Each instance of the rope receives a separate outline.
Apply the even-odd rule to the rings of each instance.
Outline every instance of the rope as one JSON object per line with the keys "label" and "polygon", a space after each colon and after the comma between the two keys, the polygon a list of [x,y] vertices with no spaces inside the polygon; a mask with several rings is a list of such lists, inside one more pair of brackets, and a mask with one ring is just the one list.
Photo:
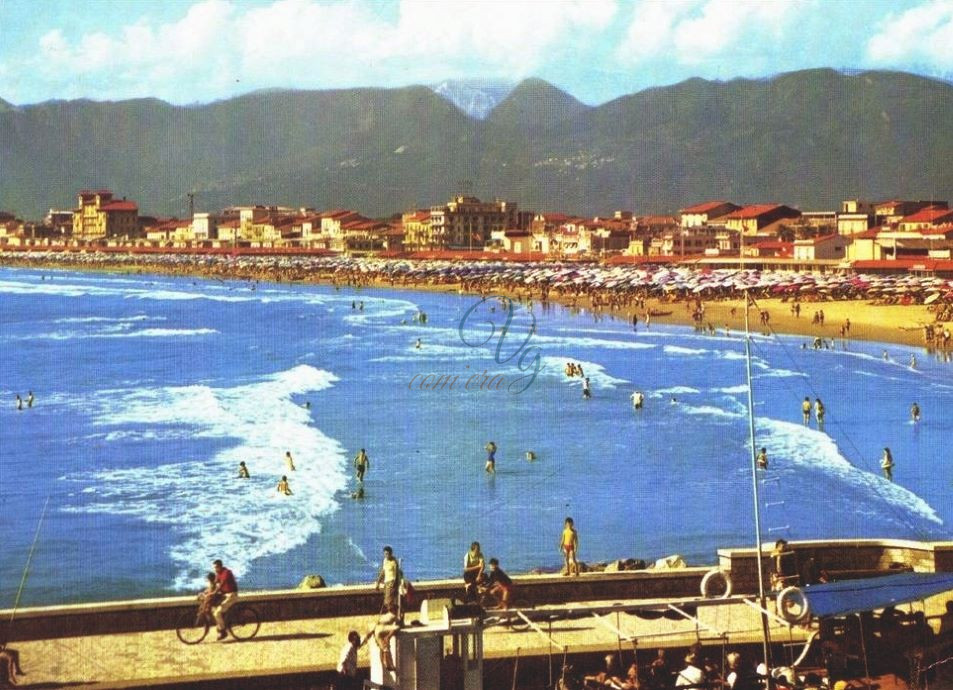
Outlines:
{"label": "rope", "polygon": [[13,607],[8,624],[11,627],[19,605],[21,597],[26,581],[33,556],[36,548],[42,525],[50,499],[50,495],[48,495],[44,504],[37,526],[34,538],[30,548],[19,586],[16,595]]}
{"label": "rope", "polygon": [[[774,338],[774,343],[778,345],[792,368],[800,373],[805,374],[807,387],[815,399],[819,397],[807,373],[802,370],[792,354],[789,346],[774,329],[769,323],[765,326]],[[929,538],[929,533],[912,522],[908,515],[904,513],[889,500],[884,501],[901,524],[905,525],[916,535],[922,539]],[[863,454],[854,441],[851,435],[846,432],[845,428],[836,422],[836,417],[832,420],[828,414],[824,426],[829,424],[837,428],[840,435],[850,448],[854,457],[863,458]],[[879,483],[872,485],[873,489],[881,499],[887,499],[886,495],[882,492]],[[860,471],[866,471],[845,454],[844,458],[851,466]],[[752,339],[752,345],[762,356],[768,355],[763,349],[759,347],[756,339]],[[751,302],[760,312],[760,306],[752,296]],[[793,392],[794,388],[782,380],[782,385]]]}

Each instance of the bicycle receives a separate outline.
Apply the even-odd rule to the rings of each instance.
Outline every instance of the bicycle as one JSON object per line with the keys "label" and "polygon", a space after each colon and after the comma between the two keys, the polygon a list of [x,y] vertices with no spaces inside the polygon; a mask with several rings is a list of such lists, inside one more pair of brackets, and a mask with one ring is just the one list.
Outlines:
{"label": "bicycle", "polygon": [[[224,617],[227,630],[236,640],[243,641],[255,637],[260,629],[261,621],[259,614],[252,606],[239,601],[224,613]],[[183,643],[189,645],[198,644],[206,638],[213,622],[212,614],[202,614],[200,606],[196,612],[185,612],[179,617],[176,629],[177,638]]]}

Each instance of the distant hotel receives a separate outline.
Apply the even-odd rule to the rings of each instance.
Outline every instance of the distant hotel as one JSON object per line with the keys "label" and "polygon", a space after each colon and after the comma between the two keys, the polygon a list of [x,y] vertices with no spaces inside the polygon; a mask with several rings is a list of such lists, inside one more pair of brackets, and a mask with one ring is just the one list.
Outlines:
{"label": "distant hotel", "polygon": [[707,201],[682,208],[677,215],[639,215],[619,209],[604,217],[521,210],[513,200],[484,201],[474,196],[458,195],[443,203],[385,219],[371,219],[350,208],[324,210],[259,205],[231,206],[219,212],[196,212],[186,219],[141,216],[136,201],[115,198],[111,190],[80,191],[72,211],[51,210],[42,222],[27,222],[0,210],[0,247],[91,246],[166,248],[219,248],[322,252],[356,256],[429,256],[476,255],[559,260],[615,260],[636,263],[674,263],[687,260],[698,266],[768,266],[798,270],[836,270],[840,269],[953,271],[953,213],[945,200],[844,201],[838,210],[805,212],[777,202],[742,205],[726,200]]}

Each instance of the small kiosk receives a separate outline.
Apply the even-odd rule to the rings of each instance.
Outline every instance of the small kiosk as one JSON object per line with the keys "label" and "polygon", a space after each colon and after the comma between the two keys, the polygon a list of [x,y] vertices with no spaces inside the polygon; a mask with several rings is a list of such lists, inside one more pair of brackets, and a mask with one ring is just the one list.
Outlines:
{"label": "small kiosk", "polygon": [[426,600],[421,607],[420,623],[398,629],[390,638],[391,657],[394,661],[394,670],[386,669],[375,637],[370,640],[370,680],[364,688],[387,688],[391,690],[483,690],[483,623],[478,607],[452,607],[449,600]]}

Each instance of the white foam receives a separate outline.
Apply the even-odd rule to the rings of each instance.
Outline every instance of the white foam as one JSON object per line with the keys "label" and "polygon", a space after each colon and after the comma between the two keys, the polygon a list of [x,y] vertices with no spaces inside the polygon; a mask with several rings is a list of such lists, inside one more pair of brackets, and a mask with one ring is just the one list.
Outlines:
{"label": "white foam", "polygon": [[[239,576],[254,559],[284,552],[302,545],[321,529],[321,519],[339,507],[333,496],[346,486],[345,459],[342,447],[313,426],[310,412],[294,402],[293,396],[325,390],[338,379],[332,374],[307,365],[300,365],[246,384],[222,388],[201,385],[101,392],[93,407],[99,409],[93,423],[106,427],[134,425],[138,434],[188,431],[190,437],[218,439],[231,443],[210,457],[182,457],[158,467],[99,470],[69,479],[93,484],[95,503],[68,508],[71,512],[121,514],[168,525],[178,534],[169,555],[178,570],[172,585],[175,589],[194,588],[211,559],[221,556]],[[280,496],[274,489],[280,475],[288,474],[294,496]],[[245,461],[252,475],[251,480],[236,480],[238,460]],[[298,470],[288,473],[283,456],[286,449],[292,453]],[[115,429],[105,435],[128,433],[129,429]],[[114,436],[113,442],[137,439]]]}
{"label": "white foam", "polygon": [[149,328],[135,331],[111,328],[107,328],[101,331],[95,332],[60,331],[55,332],[35,334],[27,336],[13,336],[0,338],[4,341],[20,341],[53,340],[61,341],[70,340],[123,338],[157,338],[192,337],[219,334],[218,330],[207,328],[184,329],[166,328]]}
{"label": "white foam", "polygon": [[[631,341],[581,337],[572,337],[550,336],[535,334],[530,341],[530,345],[550,345],[565,348],[570,347],[584,349],[594,348],[635,350],[652,349],[658,346],[653,344]],[[520,336],[525,339],[525,334]]]}
{"label": "white foam", "polygon": [[755,374],[754,373],[753,378],[769,378],[808,377],[807,373],[780,368],[773,368],[765,364],[753,362],[753,366],[763,370],[763,373]]}
{"label": "white foam", "polygon": [[81,317],[72,317],[56,319],[52,323],[62,323],[66,324],[75,323],[96,323],[119,324],[129,324],[144,321],[165,321],[167,317],[157,316],[150,316],[141,314],[139,315],[124,317],[103,317],[99,316]]}
{"label": "white foam", "polygon": [[667,388],[656,389],[651,396],[658,397],[665,395],[690,394],[696,394],[701,393],[699,389],[687,386],[678,385]]}
{"label": "white foam", "polygon": [[582,386],[582,379],[578,377],[566,377],[565,372],[565,362],[572,362],[583,367],[585,376],[589,378],[592,389],[615,389],[618,385],[631,384],[628,380],[615,377],[607,373],[602,365],[597,363],[567,356],[542,356],[540,374],[558,378],[568,385]]}
{"label": "white foam", "polygon": [[748,385],[738,385],[729,387],[717,388],[709,389],[713,392],[733,395],[738,394],[746,394],[748,391]]}
{"label": "white foam", "polygon": [[678,409],[682,412],[693,415],[700,415],[710,417],[717,417],[729,419],[736,419],[746,416],[746,408],[731,410],[713,406],[714,405],[689,405],[678,403]]}
{"label": "white foam", "polygon": [[663,350],[666,354],[675,355],[696,356],[705,354],[711,352],[711,351],[704,349],[689,348],[680,346],[670,345],[664,345]]}
{"label": "white foam", "polygon": [[[776,458],[771,467],[796,466],[807,467],[827,474],[833,479],[844,483],[876,500],[889,504],[900,515],[911,513],[922,519],[942,525],[943,521],[928,503],[912,492],[875,474],[857,468],[842,456],[834,440],[824,433],[795,423],[767,418],[759,418],[756,423],[758,428],[760,443],[767,449],[769,457]],[[868,505],[866,509],[882,520],[889,518],[889,514]]]}

